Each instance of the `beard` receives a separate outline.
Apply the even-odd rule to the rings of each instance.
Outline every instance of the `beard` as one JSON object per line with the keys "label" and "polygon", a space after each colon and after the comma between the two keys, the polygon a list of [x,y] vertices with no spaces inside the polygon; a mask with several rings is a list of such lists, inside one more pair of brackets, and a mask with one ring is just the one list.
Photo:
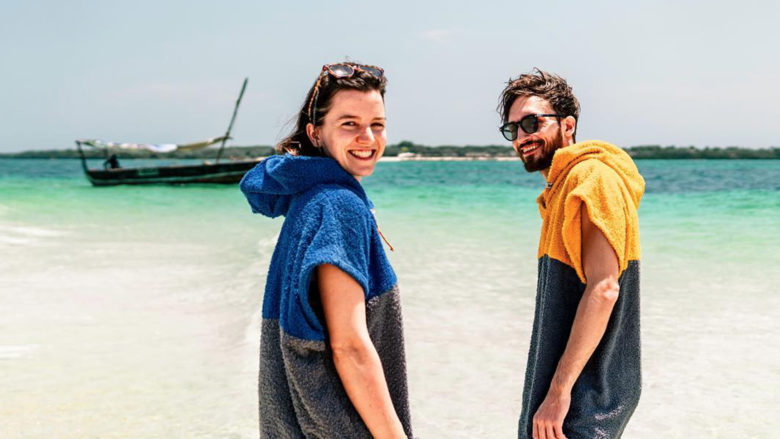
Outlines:
{"label": "beard", "polygon": [[530,173],[548,169],[551,165],[555,151],[563,147],[563,139],[559,136],[555,136],[550,141],[542,139],[543,144],[539,147],[540,152],[527,157],[521,155],[520,157],[524,164],[526,171]]}

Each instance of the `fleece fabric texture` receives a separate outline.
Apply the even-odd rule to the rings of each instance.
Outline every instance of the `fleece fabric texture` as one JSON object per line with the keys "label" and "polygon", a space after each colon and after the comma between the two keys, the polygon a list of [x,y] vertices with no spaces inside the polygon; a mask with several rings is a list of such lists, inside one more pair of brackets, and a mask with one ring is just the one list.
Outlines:
{"label": "fleece fabric texture", "polygon": [[571,406],[563,425],[564,433],[570,438],[590,438],[611,439],[620,437],[639,400],[641,385],[639,316],[639,234],[637,210],[644,191],[644,181],[628,154],[616,146],[601,141],[587,141],[561,148],[555,153],[548,177],[548,186],[537,200],[543,221],[538,254],[538,281],[535,313],[524,388],[523,405],[519,425],[519,438],[532,438],[533,416],[545,397],[559,360],[566,346],[579,302],[586,287],[581,251],[581,215],[584,210],[593,224],[599,228],[614,249],[618,259],[620,292],[602,340],[583,370],[572,391]]}
{"label": "fleece fabric texture", "polygon": [[247,173],[239,185],[254,212],[270,217],[285,216],[269,269],[262,309],[261,350],[259,384],[261,437],[266,438],[370,438],[370,434],[347,396],[334,365],[313,272],[318,265],[329,264],[337,266],[356,280],[365,292],[367,322],[369,333],[380,357],[394,406],[408,436],[412,436],[410,421],[400,299],[395,275],[387,259],[369,201],[361,185],[332,159],[319,157],[301,157],[287,155],[269,157]]}

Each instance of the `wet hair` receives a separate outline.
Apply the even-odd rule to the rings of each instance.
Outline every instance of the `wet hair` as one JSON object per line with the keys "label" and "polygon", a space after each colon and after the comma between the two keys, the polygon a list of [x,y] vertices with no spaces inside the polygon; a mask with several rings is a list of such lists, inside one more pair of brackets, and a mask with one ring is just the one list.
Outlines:
{"label": "wet hair", "polygon": [[[305,156],[325,156],[324,148],[318,148],[313,145],[306,132],[307,123],[312,123],[316,127],[322,125],[325,117],[331,107],[332,100],[336,93],[342,90],[354,90],[366,92],[378,91],[384,99],[386,84],[385,76],[378,77],[364,71],[356,69],[354,74],[347,78],[337,78],[326,72],[322,76],[319,87],[319,91],[316,101],[315,114],[309,116],[309,104],[316,87],[316,80],[307,93],[297,117],[296,125],[293,131],[276,146],[277,152]],[[358,67],[362,64],[349,62],[340,63]]]}
{"label": "wet hair", "polygon": [[[565,117],[572,116],[578,122],[580,111],[580,105],[571,88],[563,77],[534,68],[532,72],[521,75],[514,79],[510,79],[501,94],[498,110],[503,123],[507,122],[510,109],[517,98],[523,96],[536,96],[544,99],[549,102],[555,113],[561,114]],[[576,137],[577,122],[574,130],[573,141]]]}

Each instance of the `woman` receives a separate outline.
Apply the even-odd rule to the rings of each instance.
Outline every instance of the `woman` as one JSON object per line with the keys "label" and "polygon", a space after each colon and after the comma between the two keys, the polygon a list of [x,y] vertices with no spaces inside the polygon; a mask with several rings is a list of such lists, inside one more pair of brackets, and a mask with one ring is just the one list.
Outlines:
{"label": "woman", "polygon": [[325,66],[303,104],[294,132],[276,147],[286,155],[269,157],[245,175],[240,186],[254,212],[271,217],[286,216],[271,262],[263,304],[259,392],[261,437],[354,438],[364,437],[389,438],[411,437],[401,313],[395,274],[388,262],[370,203],[359,181],[372,173],[386,146],[384,96],[386,81],[382,68],[345,62]]}

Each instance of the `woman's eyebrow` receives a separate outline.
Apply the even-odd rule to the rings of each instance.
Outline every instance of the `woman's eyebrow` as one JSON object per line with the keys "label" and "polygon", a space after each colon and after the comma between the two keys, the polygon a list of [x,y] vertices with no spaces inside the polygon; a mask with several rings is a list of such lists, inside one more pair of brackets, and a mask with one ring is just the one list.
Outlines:
{"label": "woman's eyebrow", "polygon": [[[345,119],[358,119],[361,117],[360,116],[348,114],[347,114],[339,116],[336,120],[339,121]],[[373,118],[371,119],[373,120],[386,120],[386,116],[378,116]]]}

